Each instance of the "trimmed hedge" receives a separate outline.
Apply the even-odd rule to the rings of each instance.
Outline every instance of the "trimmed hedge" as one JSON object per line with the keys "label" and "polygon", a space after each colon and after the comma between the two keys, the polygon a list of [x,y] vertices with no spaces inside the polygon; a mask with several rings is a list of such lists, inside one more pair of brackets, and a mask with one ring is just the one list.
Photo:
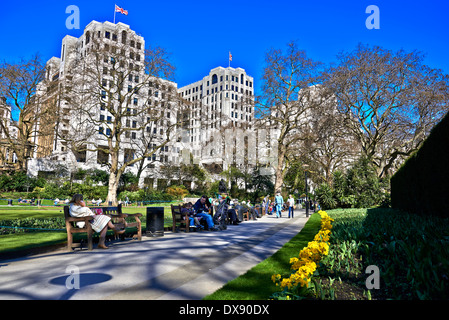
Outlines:
{"label": "trimmed hedge", "polygon": [[398,209],[412,213],[427,215],[436,215],[449,217],[449,112],[432,130],[429,136],[418,151],[411,156],[391,179],[391,199],[393,208]]}

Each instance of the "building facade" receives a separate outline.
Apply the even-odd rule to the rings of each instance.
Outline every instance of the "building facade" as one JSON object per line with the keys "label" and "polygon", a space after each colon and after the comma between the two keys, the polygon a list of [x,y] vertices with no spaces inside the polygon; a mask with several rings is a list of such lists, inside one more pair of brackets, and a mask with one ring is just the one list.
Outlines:
{"label": "building facade", "polygon": [[142,158],[126,168],[140,177],[140,185],[166,185],[171,178],[170,169],[185,164],[198,164],[208,170],[214,180],[220,178],[217,174],[234,166],[246,172],[266,159],[269,134],[255,127],[254,80],[243,68],[214,68],[203,79],[178,89],[176,83],[148,75],[145,69],[145,39],[125,24],[93,21],[85,29],[82,37],[65,36],[61,42],[61,57],[53,57],[47,63],[46,81],[41,84],[37,94],[42,102],[39,108],[52,115],[38,122],[33,139],[37,147],[29,164],[29,173],[36,176],[41,172],[50,172],[61,166],[72,172],[81,169],[96,169],[107,170],[111,163],[111,145],[120,139],[119,165],[135,160]]}
{"label": "building facade", "polygon": [[190,144],[194,159],[212,172],[218,172],[228,169],[230,165],[241,165],[247,161],[249,156],[244,154],[248,149],[243,149],[246,136],[246,144],[248,144],[249,137],[254,138],[255,133],[254,128],[255,113],[254,108],[254,79],[241,68],[229,68],[218,67],[213,69],[201,80],[178,89],[179,95],[192,104],[187,125],[184,129],[183,135]]}
{"label": "building facade", "polygon": [[65,165],[69,171],[97,168],[105,170],[110,162],[109,141],[115,143],[120,138],[120,148],[119,163],[123,164],[150,153],[157,148],[155,153],[128,167],[135,175],[140,169],[141,177],[145,176],[144,171],[154,171],[155,167],[179,162],[179,152],[174,143],[163,143],[167,141],[177,141],[175,128],[178,114],[177,84],[172,82],[154,77],[145,73],[145,40],[123,23],[113,24],[109,22],[100,23],[93,20],[85,29],[83,35],[79,38],[67,36],[62,40],[61,57],[50,59],[47,64],[47,81],[40,86],[37,94],[42,97],[41,109],[54,108],[53,117],[40,120],[35,140],[38,147],[30,164],[30,173],[35,175],[40,171],[52,171],[56,165]]}

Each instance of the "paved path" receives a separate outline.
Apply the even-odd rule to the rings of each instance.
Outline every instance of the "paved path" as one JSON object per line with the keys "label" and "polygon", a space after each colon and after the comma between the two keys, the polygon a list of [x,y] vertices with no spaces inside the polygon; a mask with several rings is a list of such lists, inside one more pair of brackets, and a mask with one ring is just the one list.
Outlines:
{"label": "paved path", "polygon": [[[229,281],[243,274],[257,264],[273,254],[301,230],[307,221],[304,211],[296,210],[294,219],[281,218],[277,219],[272,216],[266,216],[256,221],[248,221],[236,226],[229,226],[226,231],[216,232],[175,233],[167,232],[164,237],[158,238],[143,237],[141,242],[134,241],[116,242],[112,243],[109,250],[78,251],[74,253],[68,253],[60,250],[45,254],[0,262],[0,300],[14,299],[79,300],[93,299],[98,300],[118,299],[123,300],[198,300],[220,288]],[[80,289],[67,289],[66,282],[72,283],[69,271],[74,270],[73,265],[79,270]]]}

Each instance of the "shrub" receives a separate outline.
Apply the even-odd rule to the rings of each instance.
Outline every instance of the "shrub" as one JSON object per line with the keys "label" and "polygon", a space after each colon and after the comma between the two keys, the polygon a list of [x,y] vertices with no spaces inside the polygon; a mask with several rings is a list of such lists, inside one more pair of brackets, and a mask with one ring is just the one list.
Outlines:
{"label": "shrub", "polygon": [[178,185],[180,186],[174,185],[172,186],[171,186],[166,189],[166,193],[176,198],[177,199],[181,199],[183,198],[189,193],[187,189],[184,185]]}
{"label": "shrub", "polygon": [[371,207],[379,205],[387,206],[389,202],[389,194],[387,189],[388,179],[381,180],[378,177],[375,169],[368,158],[362,157],[344,174],[339,171],[335,172],[333,178],[333,185],[323,184],[318,187],[315,193],[321,206],[325,209],[332,209],[337,207],[348,208],[362,208]]}
{"label": "shrub", "polygon": [[315,191],[315,193],[316,197],[322,208],[322,209],[326,210],[335,208],[337,204],[337,202],[334,197],[332,190],[328,184],[322,183]]}

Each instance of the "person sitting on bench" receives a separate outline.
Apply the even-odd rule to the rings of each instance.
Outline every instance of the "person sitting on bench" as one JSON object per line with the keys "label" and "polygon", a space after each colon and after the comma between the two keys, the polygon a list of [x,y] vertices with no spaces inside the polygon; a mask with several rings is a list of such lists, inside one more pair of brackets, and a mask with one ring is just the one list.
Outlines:
{"label": "person sitting on bench", "polygon": [[195,216],[198,217],[202,217],[207,223],[208,229],[212,231],[216,231],[219,229],[215,228],[215,227],[212,216],[208,214],[209,210],[208,206],[206,204],[207,198],[204,194],[195,204],[193,208],[195,212]]}
{"label": "person sitting on bench", "polygon": [[91,216],[95,217],[90,222],[94,231],[100,233],[100,237],[99,241],[98,248],[105,249],[109,249],[105,244],[105,239],[108,228],[114,229],[120,233],[124,233],[126,230],[119,230],[112,222],[110,217],[106,215],[96,215],[88,208],[83,200],[83,195],[79,194],[75,194],[70,202],[70,215],[74,217],[82,217]]}
{"label": "person sitting on bench", "polygon": [[185,204],[181,210],[181,213],[186,215],[186,219],[189,219],[190,227],[197,227],[200,229],[202,229],[203,228],[198,220],[202,218],[200,217],[195,217],[195,213],[192,207],[192,203],[190,202],[189,202]]}

